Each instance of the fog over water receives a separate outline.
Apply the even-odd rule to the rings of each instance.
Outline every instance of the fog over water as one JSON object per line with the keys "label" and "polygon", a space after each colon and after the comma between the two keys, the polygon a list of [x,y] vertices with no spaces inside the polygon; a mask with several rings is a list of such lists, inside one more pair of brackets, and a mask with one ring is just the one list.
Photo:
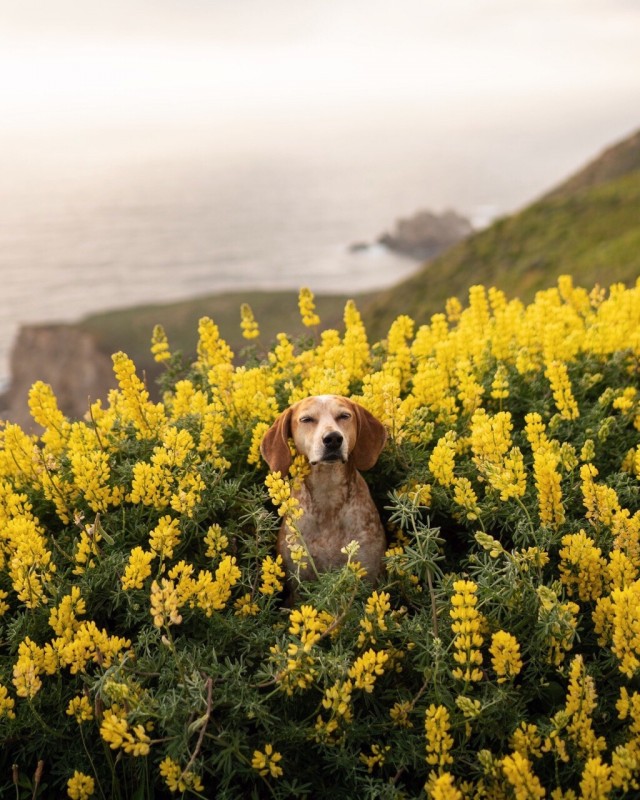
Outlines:
{"label": "fog over water", "polygon": [[0,1],[0,100],[3,110],[0,151],[0,385],[7,380],[8,353],[19,324],[78,319],[93,311],[201,295],[228,289],[312,287],[317,292],[358,292],[390,285],[416,269],[413,263],[377,248],[349,254],[349,243],[374,239],[401,217],[422,209],[454,208],[479,224],[523,206],[609,144],[640,126],[640,8],[624,0],[521,3],[456,0],[446,6],[430,0],[333,4],[274,0],[268,16],[256,0],[231,4],[136,0],[127,3],[61,0],[45,10],[36,0]]}

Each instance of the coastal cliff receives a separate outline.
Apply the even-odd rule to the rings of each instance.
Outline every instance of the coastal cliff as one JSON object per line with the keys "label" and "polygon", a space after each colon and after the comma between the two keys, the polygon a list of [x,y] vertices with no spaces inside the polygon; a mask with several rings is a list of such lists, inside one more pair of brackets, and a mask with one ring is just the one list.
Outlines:
{"label": "coastal cliff", "polygon": [[73,325],[23,325],[16,338],[10,360],[11,384],[8,390],[0,399],[0,417],[19,424],[27,431],[35,426],[28,411],[28,395],[30,387],[37,379],[51,385],[56,395],[60,409],[70,418],[82,418],[86,413],[90,403],[100,398],[105,398],[109,390],[115,386],[110,356],[98,347],[95,339],[91,334]]}

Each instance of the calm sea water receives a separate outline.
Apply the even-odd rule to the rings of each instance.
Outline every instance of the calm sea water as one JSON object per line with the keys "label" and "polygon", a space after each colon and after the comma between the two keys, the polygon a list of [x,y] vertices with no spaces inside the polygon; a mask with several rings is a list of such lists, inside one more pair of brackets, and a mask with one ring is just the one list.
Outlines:
{"label": "calm sea water", "polygon": [[398,141],[373,135],[322,146],[321,142],[248,150],[201,138],[197,146],[165,147],[140,137],[105,146],[103,142],[68,141],[54,145],[42,139],[2,149],[0,156],[0,383],[7,386],[9,351],[20,324],[77,320],[92,312],[147,303],[164,302],[233,289],[310,287],[317,292],[357,292],[389,286],[414,271],[417,264],[378,248],[351,254],[347,248],[355,241],[372,241],[398,219],[424,207],[439,211],[449,207],[476,218],[515,206],[545,184],[545,174],[536,163],[525,177],[514,166],[519,154],[498,146],[493,135],[469,148],[467,135],[432,140],[419,131]]}

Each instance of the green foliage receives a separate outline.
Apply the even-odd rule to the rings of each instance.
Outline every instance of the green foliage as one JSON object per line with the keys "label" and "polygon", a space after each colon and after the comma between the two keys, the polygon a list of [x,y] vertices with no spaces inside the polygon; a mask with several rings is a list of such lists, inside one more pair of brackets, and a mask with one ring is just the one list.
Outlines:
{"label": "green foliage", "polygon": [[[527,309],[500,296],[475,287],[468,307],[448,326],[414,332],[409,320],[400,317],[383,344],[369,348],[353,306],[348,307],[345,336],[316,344],[311,337],[289,351],[281,339],[268,353],[236,368],[210,320],[201,321],[197,360],[190,365],[167,353],[163,404],[154,404],[124,355],[114,357],[119,386],[106,407],[93,405],[88,423],[67,421],[42,383],[32,389],[31,411],[46,431],[37,439],[6,423],[0,442],[0,795],[115,798],[208,797],[395,798],[428,795],[435,798],[541,797],[542,787],[589,797],[623,797],[640,786],[640,641],[639,375],[638,291],[615,287],[609,300],[573,287],[567,279]],[[273,548],[280,517],[265,488],[266,466],[254,458],[261,432],[297,394],[328,392],[343,384],[394,433],[367,480],[390,536],[383,577],[376,588],[367,583],[351,550],[342,569],[297,586],[294,597],[285,595]]]}

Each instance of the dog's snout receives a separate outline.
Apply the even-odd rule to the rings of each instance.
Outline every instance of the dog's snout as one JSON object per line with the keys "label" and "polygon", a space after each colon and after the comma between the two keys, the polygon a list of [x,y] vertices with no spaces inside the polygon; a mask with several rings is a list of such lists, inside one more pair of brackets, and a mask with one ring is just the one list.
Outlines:
{"label": "dog's snout", "polygon": [[338,450],[342,445],[344,438],[342,434],[336,431],[331,431],[323,436],[322,440],[327,450]]}

